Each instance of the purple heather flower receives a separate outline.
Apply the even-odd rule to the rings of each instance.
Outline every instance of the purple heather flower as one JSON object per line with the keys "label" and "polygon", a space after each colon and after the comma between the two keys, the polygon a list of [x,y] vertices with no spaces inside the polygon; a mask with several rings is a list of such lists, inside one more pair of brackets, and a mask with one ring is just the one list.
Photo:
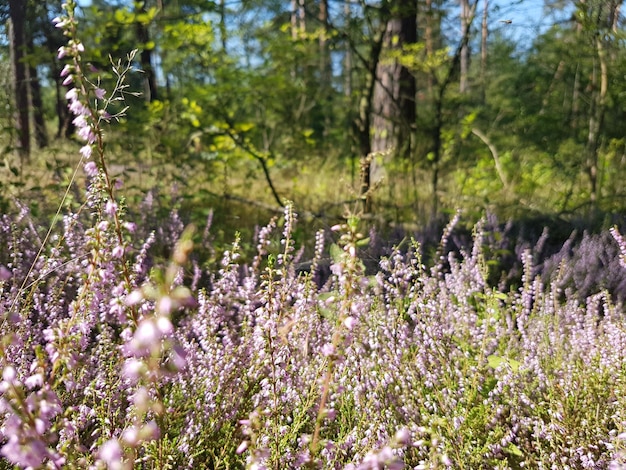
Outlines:
{"label": "purple heather flower", "polygon": [[140,442],[138,429],[134,425],[123,431],[122,437],[122,441],[129,446],[133,447],[137,446]]}
{"label": "purple heather flower", "polygon": [[327,343],[322,346],[322,354],[327,357],[328,357],[334,354],[336,349],[335,346],[331,343]]}
{"label": "purple heather flower", "polygon": [[96,139],[96,135],[93,131],[91,127],[87,125],[88,126],[80,127],[77,132],[78,137],[90,144],[94,143]]}
{"label": "purple heather flower", "polygon": [[80,114],[72,120],[73,123],[76,127],[81,128],[87,127],[89,125],[87,121],[86,117],[84,114]]}
{"label": "purple heather flower", "polygon": [[[85,159],[89,159],[92,155],[93,147],[90,143],[80,148],[80,153]],[[96,174],[97,172],[97,166],[96,168]],[[95,175],[91,175],[89,176],[93,176]]]}
{"label": "purple heather flower", "polygon": [[141,377],[145,370],[145,365],[142,361],[132,358],[127,360],[124,364],[122,372],[123,377],[124,377],[132,382],[135,382]]}
{"label": "purple heather flower", "polygon": [[94,92],[95,94],[97,99],[102,100],[104,99],[106,92],[104,89],[97,87]]}
{"label": "purple heather flower", "polygon": [[75,115],[85,115],[89,114],[89,112],[88,108],[81,103],[78,99],[72,100],[69,106],[69,110]]}
{"label": "purple heather flower", "polygon": [[105,205],[104,211],[107,215],[112,216],[114,216],[117,210],[117,203],[113,201],[109,200],[108,200]]}
{"label": "purple heather flower", "polygon": [[16,434],[9,437],[8,442],[4,445],[0,451],[1,454],[14,464],[24,467],[39,468],[48,456],[48,450],[45,444],[39,440],[29,440],[23,443]]}
{"label": "purple heather flower", "polygon": [[101,447],[99,451],[99,456],[102,461],[106,463],[109,469],[119,469],[123,468],[121,461],[123,457],[123,452],[122,448],[117,439],[110,439],[104,443]]}
{"label": "purple heather flower", "polygon": [[123,257],[125,251],[123,246],[119,245],[116,245],[113,249],[111,253],[111,256],[116,259],[122,258],[122,255]]}
{"label": "purple heather flower", "polygon": [[96,163],[92,161],[88,162],[84,165],[84,170],[87,175],[91,177],[95,177],[98,173],[98,168]]}
{"label": "purple heather flower", "polygon": [[141,290],[135,290],[130,293],[130,294],[126,296],[125,301],[126,305],[131,306],[136,305],[141,302],[144,298],[144,295]]}
{"label": "purple heather flower", "polygon": [[78,89],[76,88],[72,88],[66,92],[65,98],[69,101],[73,101],[77,99],[78,97]]}
{"label": "purple heather flower", "polygon": [[12,276],[12,272],[3,265],[0,265],[0,282],[9,280]]}
{"label": "purple heather flower", "polygon": [[129,233],[133,233],[135,232],[137,227],[135,223],[131,222],[124,222],[123,226]]}

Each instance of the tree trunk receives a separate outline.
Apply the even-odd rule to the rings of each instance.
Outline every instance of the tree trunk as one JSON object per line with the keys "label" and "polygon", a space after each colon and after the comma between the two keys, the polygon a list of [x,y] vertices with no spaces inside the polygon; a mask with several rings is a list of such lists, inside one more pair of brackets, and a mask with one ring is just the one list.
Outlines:
{"label": "tree trunk", "polygon": [[322,133],[323,137],[327,137],[332,126],[331,117],[331,104],[333,91],[332,88],[332,72],[329,47],[327,42],[328,32],[328,0],[320,0],[318,18],[321,30],[319,37],[319,90],[321,109],[323,116],[323,128]]}
{"label": "tree trunk", "polygon": [[[416,115],[415,105],[416,87],[415,76],[397,60],[390,62],[378,62],[373,100],[372,118],[373,130],[371,149],[376,153],[392,153],[407,159],[411,156],[412,144],[412,135],[415,127]],[[392,11],[393,17],[388,21],[384,37],[383,46],[386,51],[401,51],[403,46],[417,42],[417,4],[415,0],[399,0]],[[372,173],[371,178],[373,182],[380,180],[385,173],[380,164],[380,158],[376,158],[372,163]]]}
{"label": "tree trunk", "polygon": [[291,30],[292,39],[295,41],[298,37],[298,0],[291,0],[291,14],[290,18]]}
{"label": "tree trunk", "polygon": [[481,65],[480,70],[481,92],[481,102],[484,104],[486,100],[486,89],[487,85],[486,81],[487,59],[488,24],[488,14],[489,0],[484,0],[481,30]]}
{"label": "tree trunk", "polygon": [[[153,66],[152,52],[153,48],[150,42],[150,35],[148,25],[140,21],[135,22],[137,38],[141,48],[140,59],[140,64],[143,71],[144,79],[144,95],[145,101],[150,102],[158,99],[158,93],[156,79],[156,75]],[[137,14],[145,14],[146,11],[144,2],[136,3]]]}
{"label": "tree trunk", "polygon": [[219,0],[219,13],[220,17],[219,22],[219,26],[221,45],[222,53],[226,55],[227,53],[227,39],[226,16],[226,11],[225,0]]}
{"label": "tree trunk", "polygon": [[[28,76],[30,87],[31,107],[33,111],[33,116],[35,137],[35,141],[39,150],[48,146],[49,140],[43,110],[43,105],[40,82],[37,69],[31,61],[29,61]],[[34,50],[32,35],[29,35],[28,40],[28,48],[31,54]]]}
{"label": "tree trunk", "polygon": [[30,157],[30,133],[29,118],[27,70],[25,62],[25,52],[26,48],[25,37],[26,0],[9,0],[10,26],[10,34],[9,34],[11,58],[13,77],[13,90],[14,96],[16,117],[15,124],[18,135],[17,147],[22,163]]}
{"label": "tree trunk", "polygon": [[[468,79],[470,58],[469,41],[463,41],[460,57],[460,80],[459,91],[463,94],[469,92],[469,83]],[[463,35],[468,28],[471,20],[470,15],[470,7],[469,0],[461,0],[461,31]]]}
{"label": "tree trunk", "polygon": [[598,34],[595,38],[599,68],[599,78],[597,67],[594,65],[592,80],[593,91],[591,105],[586,153],[586,171],[589,179],[590,187],[590,202],[593,210],[596,206],[598,197],[598,152],[600,139],[600,135],[603,125],[606,103],[606,96],[608,88],[608,74],[606,56],[603,40]]}
{"label": "tree trunk", "polygon": [[432,206],[431,219],[436,220],[438,213],[438,209],[439,175],[441,163],[443,140],[442,136],[444,123],[443,108],[443,103],[447,89],[450,84],[455,73],[460,67],[462,52],[469,41],[470,35],[470,29],[477,4],[475,1],[468,15],[469,21],[464,24],[461,41],[458,46],[447,70],[445,78],[439,83],[434,104],[435,110],[434,123],[431,129],[433,142],[431,166],[432,174],[431,184],[432,186]]}
{"label": "tree trunk", "polygon": [[371,178],[372,168],[372,159],[371,122],[374,99],[374,91],[376,84],[376,77],[384,39],[384,32],[381,32],[379,37],[372,45],[369,59],[365,65],[367,70],[366,83],[361,94],[359,102],[359,114],[354,123],[354,128],[358,144],[361,161],[361,196],[363,203],[363,209],[366,213],[371,212],[372,204],[371,195],[371,191],[372,182]]}

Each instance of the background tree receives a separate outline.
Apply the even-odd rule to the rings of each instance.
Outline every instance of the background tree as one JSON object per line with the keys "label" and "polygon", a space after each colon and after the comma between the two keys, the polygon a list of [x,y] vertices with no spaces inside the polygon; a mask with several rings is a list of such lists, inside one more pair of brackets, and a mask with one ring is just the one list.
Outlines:
{"label": "background tree", "polygon": [[30,155],[30,135],[29,112],[29,104],[26,57],[27,48],[26,37],[26,0],[9,0],[9,4],[10,24],[8,28],[10,44],[13,82],[13,90],[15,106],[15,125],[18,137],[17,146],[18,151],[22,160],[28,159]]}

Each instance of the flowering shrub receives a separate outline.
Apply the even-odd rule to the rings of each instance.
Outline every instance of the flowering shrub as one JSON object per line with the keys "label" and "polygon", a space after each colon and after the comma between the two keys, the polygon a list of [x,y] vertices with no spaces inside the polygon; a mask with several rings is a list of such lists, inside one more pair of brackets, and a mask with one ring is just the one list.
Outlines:
{"label": "flowering shrub", "polygon": [[[80,152],[89,185],[81,211],[66,214],[42,237],[26,207],[0,219],[0,424],[0,468],[92,468],[97,469],[164,468],[344,468],[348,469],[411,468],[624,468],[626,464],[626,320],[623,310],[604,290],[582,298],[557,272],[549,283],[537,276],[530,249],[522,253],[523,272],[521,288],[507,292],[490,286],[482,223],[476,226],[470,251],[448,252],[445,247],[454,225],[447,228],[438,253],[430,268],[422,263],[419,244],[381,259],[376,274],[368,275],[358,254],[366,243],[354,216],[332,230],[337,243],[324,246],[330,234],[319,233],[315,241],[315,255],[308,273],[297,269],[300,253],[292,240],[297,214],[287,205],[281,224],[275,219],[258,232],[256,255],[247,266],[240,262],[240,242],[237,237],[216,271],[203,272],[193,254],[193,240],[207,239],[184,227],[176,213],[156,227],[132,221],[107,173],[101,123],[118,115],[106,111],[123,90],[127,68],[118,64],[118,83],[111,95],[85,76],[80,61],[81,44],[76,35],[72,1],[67,2],[67,16],[57,20],[70,39],[59,54],[72,60],[63,72],[68,85],[75,85],[68,97],[84,145]],[[326,252],[332,257],[330,279],[322,283],[316,273]],[[611,250],[624,263],[626,244],[615,229]],[[170,260],[159,258],[162,246],[169,246]],[[559,272],[567,273],[569,258],[562,258]]]}

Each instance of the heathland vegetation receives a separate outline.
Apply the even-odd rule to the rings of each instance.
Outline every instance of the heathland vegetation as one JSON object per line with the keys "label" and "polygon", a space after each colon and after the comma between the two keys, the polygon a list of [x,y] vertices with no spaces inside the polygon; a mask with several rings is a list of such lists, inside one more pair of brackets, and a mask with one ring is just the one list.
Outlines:
{"label": "heathland vegetation", "polygon": [[532,30],[532,21],[491,2],[295,0],[288,5],[270,0],[145,2],[8,0],[0,3],[7,39],[0,47],[0,64],[4,69],[0,184],[0,468],[179,469],[249,468],[253,469],[626,468],[626,243],[622,235],[626,141],[622,132],[626,68],[620,2],[591,0],[544,5],[553,23]]}

